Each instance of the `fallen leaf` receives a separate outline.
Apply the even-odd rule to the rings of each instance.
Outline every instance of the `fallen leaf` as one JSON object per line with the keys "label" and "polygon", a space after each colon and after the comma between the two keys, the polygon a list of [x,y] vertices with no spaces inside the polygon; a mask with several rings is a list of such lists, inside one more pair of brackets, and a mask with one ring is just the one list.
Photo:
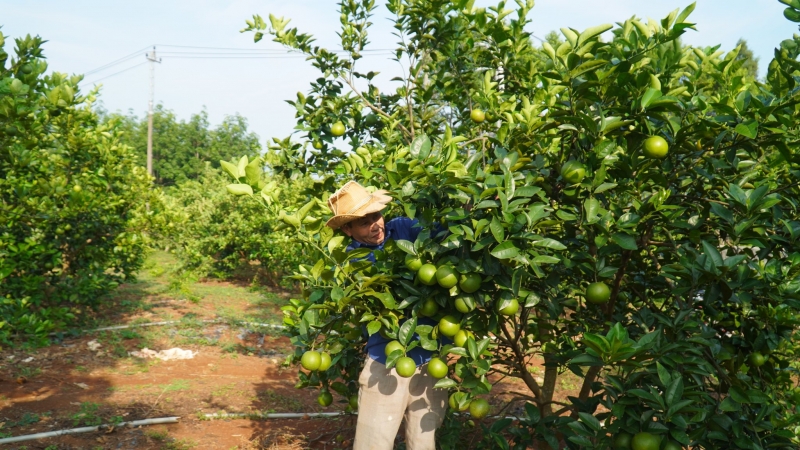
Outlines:
{"label": "fallen leaf", "polygon": [[88,391],[89,387],[87,384],[83,383],[73,383],[77,386]]}

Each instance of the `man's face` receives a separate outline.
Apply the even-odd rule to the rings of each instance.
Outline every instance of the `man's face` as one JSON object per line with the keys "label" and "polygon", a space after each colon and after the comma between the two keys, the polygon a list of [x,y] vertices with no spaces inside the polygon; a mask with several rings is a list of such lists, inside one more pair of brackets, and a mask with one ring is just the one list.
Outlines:
{"label": "man's face", "polygon": [[350,222],[342,226],[342,231],[349,236],[359,242],[369,245],[378,245],[383,243],[385,239],[385,228],[384,219],[381,212],[375,212]]}

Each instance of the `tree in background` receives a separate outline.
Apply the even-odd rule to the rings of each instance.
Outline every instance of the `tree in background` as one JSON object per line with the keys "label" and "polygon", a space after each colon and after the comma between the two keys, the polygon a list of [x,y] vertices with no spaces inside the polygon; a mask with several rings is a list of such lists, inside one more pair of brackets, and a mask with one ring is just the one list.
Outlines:
{"label": "tree in background", "polygon": [[91,308],[103,303],[103,294],[133,275],[142,264],[147,242],[145,232],[151,223],[144,207],[148,201],[155,207],[158,201],[151,193],[151,183],[144,169],[137,164],[133,149],[121,142],[117,119],[101,121],[93,110],[97,91],[83,95],[77,89],[81,77],[55,72],[45,76],[47,66],[42,51],[43,39],[29,36],[16,40],[16,57],[10,57],[3,49],[5,38],[0,33],[0,225],[0,343],[16,336],[46,342],[48,333],[76,324]]}
{"label": "tree in background", "polygon": [[[191,116],[188,122],[178,119],[173,111],[168,110],[162,105],[157,105],[154,111],[153,124],[153,142],[154,176],[157,184],[163,186],[173,186],[189,180],[197,180],[201,177],[207,162],[213,167],[219,167],[219,161],[243,155],[258,156],[262,150],[256,134],[248,131],[246,118],[238,114],[225,117],[220,125],[212,129],[208,120],[208,114],[205,110]],[[123,115],[117,113],[107,114],[103,117],[118,120],[123,131],[123,141],[134,148],[141,165],[146,165],[147,131],[147,117],[140,119],[133,114]]]}

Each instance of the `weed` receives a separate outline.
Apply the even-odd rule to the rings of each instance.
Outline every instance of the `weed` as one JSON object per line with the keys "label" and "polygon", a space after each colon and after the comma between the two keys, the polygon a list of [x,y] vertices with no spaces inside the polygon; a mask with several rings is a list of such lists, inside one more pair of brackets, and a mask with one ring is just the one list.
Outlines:
{"label": "weed", "polygon": [[30,379],[37,376],[41,374],[41,369],[38,367],[33,367],[25,366],[18,369],[18,376],[21,376]]}
{"label": "weed", "polygon": [[128,329],[124,329],[120,331],[120,336],[124,339],[135,339],[143,337],[140,334],[134,330]]}
{"label": "weed", "polygon": [[83,425],[86,426],[94,426],[102,424],[102,418],[97,414],[100,406],[99,404],[90,402],[82,402],[80,406],[80,411],[77,413],[71,416],[73,422],[73,426]]}
{"label": "weed", "polygon": [[302,403],[294,398],[277,393],[269,388],[267,390],[258,394],[258,397],[266,403],[272,409],[278,409],[287,410],[291,412],[301,412],[304,408]]}
{"label": "weed", "polygon": [[157,441],[163,441],[167,439],[169,435],[166,429],[151,429],[144,432],[145,436]]}
{"label": "weed", "polygon": [[83,366],[77,366],[73,369],[76,371],[81,373],[85,373],[89,372],[89,369]]}
{"label": "weed", "polygon": [[175,380],[170,384],[164,387],[164,392],[172,392],[177,391],[188,390],[191,388],[189,380]]}

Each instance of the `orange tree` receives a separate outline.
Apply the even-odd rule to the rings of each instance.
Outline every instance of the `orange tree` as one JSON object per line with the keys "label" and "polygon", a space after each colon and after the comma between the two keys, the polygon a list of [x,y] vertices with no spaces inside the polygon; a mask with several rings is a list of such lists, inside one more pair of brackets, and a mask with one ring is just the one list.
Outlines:
{"label": "orange tree", "polygon": [[[800,285],[799,223],[797,219],[797,44],[791,39],[779,44],[765,81],[753,79],[736,53],[683,46],[677,38],[695,25],[687,21],[694,5],[658,21],[633,19],[583,30],[561,28],[563,38],[534,45],[525,29],[533,2],[519,0],[514,7],[475,8],[469,0],[392,0],[387,3],[400,42],[395,55],[408,69],[393,92],[381,92],[372,82],[376,74],[355,69],[365,47],[374,0],[340,2],[344,56],[312,45],[312,37],[288,26],[288,19],[252,17],[246,29],[305,54],[322,75],[293,101],[302,140],[274,140],[272,169],[289,177],[311,172],[317,182],[304,203],[275,205],[270,196],[276,187],[267,185],[245,161],[225,168],[237,180],[228,191],[268,202],[300,242],[324,255],[314,264],[300,266],[294,278],[303,284],[302,296],[283,308],[297,348],[295,361],[307,350],[329,352],[333,363],[325,370],[300,371],[300,384],[352,396],[362,355],[357,345],[359,327],[397,339],[402,346],[388,357],[389,367],[412,346],[420,345],[451,359],[448,374],[437,386],[452,390],[451,407],[464,410],[473,398],[490,393],[498,375],[517,377],[527,386],[525,416],[504,435],[496,432],[511,423],[504,419],[484,431],[492,446],[523,448],[534,441],[556,448],[608,448],[613,441],[628,449],[631,441],[700,448],[795,448],[798,416],[792,401],[794,344]],[[359,260],[365,251],[345,252],[346,240],[324,226],[326,193],[352,178],[372,187],[389,189],[397,201],[390,212],[419,219],[423,231],[416,242],[396,241],[377,254],[375,265]],[[480,284],[425,283],[430,277],[423,262],[450,267],[463,279],[480,277]],[[580,389],[563,402],[553,399],[559,376],[569,371],[584,379]],[[441,346],[435,338],[456,328],[470,331],[453,345]],[[422,305],[441,325],[417,326]],[[544,360],[543,380],[529,372],[533,360]],[[447,228],[436,235],[436,223]]]}
{"label": "orange tree", "polygon": [[[145,202],[149,195],[150,182],[144,169],[137,167],[134,151],[121,143],[116,121],[102,123],[92,108],[97,92],[81,95],[77,85],[82,77],[55,72],[46,75],[47,66],[43,54],[41,38],[28,36],[16,40],[15,56],[10,56],[5,50],[5,37],[0,33],[0,343],[16,337],[46,343],[48,334],[73,325],[103,301],[103,295],[136,271],[142,264],[146,247],[144,230],[149,220],[145,212]],[[153,197],[150,205],[157,206]]]}

